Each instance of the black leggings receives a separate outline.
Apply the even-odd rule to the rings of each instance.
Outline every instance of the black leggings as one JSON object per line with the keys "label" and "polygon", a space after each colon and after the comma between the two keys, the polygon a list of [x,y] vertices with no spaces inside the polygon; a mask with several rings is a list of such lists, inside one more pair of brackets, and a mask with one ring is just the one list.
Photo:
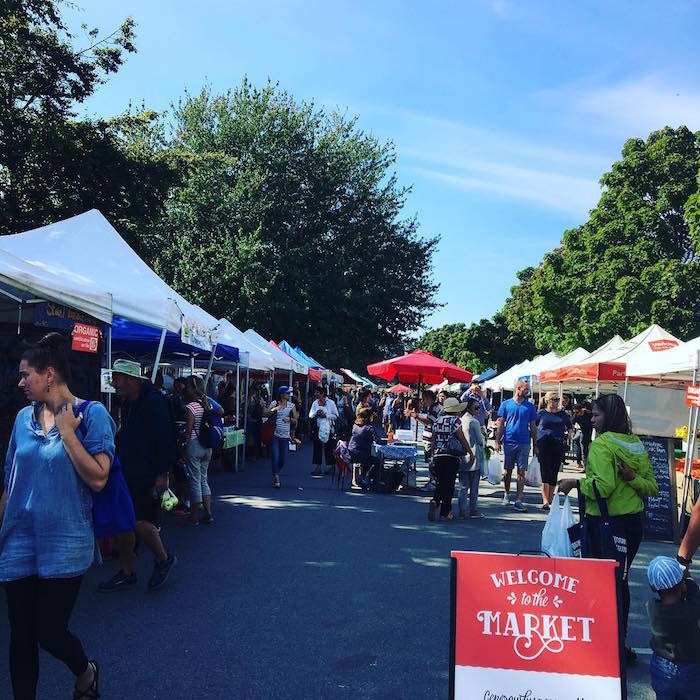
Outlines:
{"label": "black leggings", "polygon": [[455,481],[459,465],[459,458],[451,455],[436,455],[434,458],[434,469],[437,481],[433,499],[440,507],[440,516],[445,517],[451,512],[455,486]]}
{"label": "black leggings", "polygon": [[564,457],[565,449],[565,443],[555,439],[545,438],[537,441],[538,449],[538,457],[540,465],[542,482],[549,485],[556,486],[558,479],[558,473]]}
{"label": "black leggings", "polygon": [[320,441],[318,437],[318,432],[315,432],[313,436],[313,448],[312,465],[319,467],[322,465],[324,456],[326,466],[335,466],[335,457],[334,453],[335,445],[335,441],[331,436],[325,444]]}
{"label": "black leggings", "polygon": [[38,646],[66,664],[76,677],[84,673],[89,664],[80,641],[68,629],[68,623],[75,604],[83,576],[65,579],[40,579],[37,575],[5,583],[8,605],[8,614],[10,626],[10,674],[14,700],[35,700],[39,669]]}

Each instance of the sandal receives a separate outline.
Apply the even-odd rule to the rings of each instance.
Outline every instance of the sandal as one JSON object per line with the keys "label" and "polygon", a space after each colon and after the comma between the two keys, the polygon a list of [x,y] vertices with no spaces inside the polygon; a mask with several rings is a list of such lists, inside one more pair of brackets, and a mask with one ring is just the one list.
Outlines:
{"label": "sandal", "polygon": [[92,683],[86,690],[80,690],[76,687],[73,694],[73,700],[99,700],[100,696],[99,691],[99,665],[97,661],[92,660],[88,662],[91,666],[92,664],[94,674]]}
{"label": "sandal", "polygon": [[449,512],[446,516],[441,516],[440,519],[442,521],[447,521],[455,519],[453,513]]}

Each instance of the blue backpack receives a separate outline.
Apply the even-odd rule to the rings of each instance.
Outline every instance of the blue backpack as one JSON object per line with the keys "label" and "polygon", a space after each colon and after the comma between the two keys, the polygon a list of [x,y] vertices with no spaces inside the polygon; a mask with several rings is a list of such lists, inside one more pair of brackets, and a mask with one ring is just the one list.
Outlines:
{"label": "blue backpack", "polygon": [[206,448],[219,449],[224,445],[224,429],[222,417],[219,413],[212,409],[204,409],[197,435],[200,445]]}

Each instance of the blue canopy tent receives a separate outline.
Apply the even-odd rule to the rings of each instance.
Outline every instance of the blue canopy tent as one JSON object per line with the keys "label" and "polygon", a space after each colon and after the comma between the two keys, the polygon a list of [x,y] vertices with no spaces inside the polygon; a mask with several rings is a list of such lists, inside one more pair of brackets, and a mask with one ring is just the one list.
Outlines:
{"label": "blue canopy tent", "polygon": [[318,369],[326,369],[313,358],[309,356],[298,346],[294,347],[294,352],[301,357],[304,358],[305,363],[311,367]]}
{"label": "blue canopy tent", "polygon": [[480,383],[488,380],[498,375],[498,371],[495,369],[488,369],[471,380],[474,382],[478,382]]}
{"label": "blue canopy tent", "polygon": [[282,340],[279,344],[279,347],[285,352],[300,363],[308,367],[316,369],[323,369],[323,367],[314,362],[289,344],[286,340]]}

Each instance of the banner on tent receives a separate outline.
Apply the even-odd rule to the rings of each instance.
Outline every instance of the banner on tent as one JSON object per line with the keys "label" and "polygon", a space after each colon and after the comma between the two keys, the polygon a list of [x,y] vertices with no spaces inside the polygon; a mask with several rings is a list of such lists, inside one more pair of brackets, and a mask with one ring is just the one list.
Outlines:
{"label": "banner on tent", "polygon": [[181,339],[183,343],[208,351],[213,349],[211,329],[204,325],[195,318],[186,315],[182,317],[181,335]]}
{"label": "banner on tent", "polygon": [[75,323],[72,332],[72,350],[82,352],[95,354],[98,352],[99,338],[99,329],[98,327],[82,323]]}
{"label": "banner on tent", "polygon": [[86,314],[63,305],[58,304],[51,302],[43,302],[34,305],[34,326],[62,329],[73,329],[74,323],[89,323],[94,320]]}
{"label": "banner on tent", "polygon": [[454,699],[492,698],[556,698],[566,700],[597,697],[609,699],[620,698],[622,694],[622,671],[620,660],[615,576],[616,562],[606,560],[570,559],[452,551],[452,564],[450,697]]}
{"label": "banner on tent", "polygon": [[649,347],[652,352],[658,352],[667,350],[677,346],[679,343],[679,341],[672,339],[660,339],[648,342]]}

